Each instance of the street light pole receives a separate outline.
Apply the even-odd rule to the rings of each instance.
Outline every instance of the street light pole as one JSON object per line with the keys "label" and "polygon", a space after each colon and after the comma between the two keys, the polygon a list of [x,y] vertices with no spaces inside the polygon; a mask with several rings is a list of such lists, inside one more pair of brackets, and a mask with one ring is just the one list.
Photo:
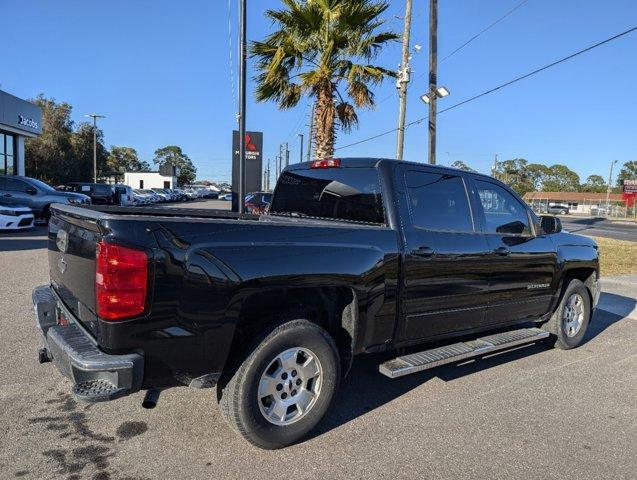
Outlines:
{"label": "street light pole", "polygon": [[93,118],[93,171],[94,183],[97,183],[97,124],[97,118],[106,118],[105,116],[93,113],[91,114],[86,114],[85,117]]}
{"label": "street light pole", "polygon": [[402,57],[401,64],[396,83],[399,91],[399,115],[397,135],[396,159],[400,161],[403,157],[404,137],[407,98],[407,91],[410,78],[409,53],[409,47],[411,23],[412,4],[412,0],[407,0],[404,22],[404,28],[402,46]]}
{"label": "street light pole", "polygon": [[302,163],[303,161],[303,150],[304,136],[301,132],[297,135],[300,137],[300,147],[299,154],[300,152],[299,159],[299,163]]}
{"label": "street light pole", "polygon": [[611,187],[613,169],[614,165],[618,162],[617,160],[613,160],[611,163],[609,176],[607,188],[606,203],[606,216],[609,216],[609,206]]}
{"label": "street light pole", "polygon": [[246,0],[240,0],[240,59],[239,66],[240,70],[239,81],[239,154],[239,172],[238,201],[238,209],[239,213],[243,213],[244,207],[245,185],[245,166],[246,144],[246,76],[246,7],[247,9]]}
{"label": "street light pole", "polygon": [[428,164],[436,164],[436,119],[437,109],[436,104],[437,96],[436,92],[437,78],[437,41],[438,7],[438,0],[430,0],[429,42],[429,94],[430,98],[429,105],[429,116],[428,121],[429,129],[429,145]]}

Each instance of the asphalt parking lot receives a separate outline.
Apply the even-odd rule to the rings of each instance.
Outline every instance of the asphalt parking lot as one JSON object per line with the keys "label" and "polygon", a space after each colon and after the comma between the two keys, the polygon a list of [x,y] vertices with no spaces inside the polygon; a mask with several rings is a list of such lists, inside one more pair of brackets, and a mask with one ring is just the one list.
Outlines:
{"label": "asphalt parking lot", "polygon": [[142,393],[110,403],[89,405],[76,402],[69,394],[70,384],[61,378],[51,364],[39,365],[35,356],[39,341],[32,313],[31,288],[48,282],[44,226],[27,233],[0,233],[0,353],[5,366],[0,372],[0,479],[168,479],[247,478],[323,479],[340,478],[425,478],[430,479],[523,478],[634,479],[637,466],[637,275],[605,279],[601,304],[588,331],[586,343],[574,351],[558,351],[537,344],[476,361],[392,380],[377,374],[377,364],[387,357],[371,356],[357,359],[350,377],[344,383],[331,413],[307,441],[280,451],[263,451],[250,446],[229,430],[217,409],[214,391],[182,388],[164,392],[156,409],[147,411],[141,408]]}

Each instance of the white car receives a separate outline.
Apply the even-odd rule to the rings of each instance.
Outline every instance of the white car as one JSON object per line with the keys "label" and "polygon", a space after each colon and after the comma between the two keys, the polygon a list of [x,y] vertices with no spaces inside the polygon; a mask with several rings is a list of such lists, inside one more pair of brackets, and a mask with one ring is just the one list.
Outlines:
{"label": "white car", "polygon": [[133,190],[130,186],[121,184],[117,184],[113,185],[113,187],[115,198],[119,198],[119,206],[131,206],[135,205],[134,194]]}
{"label": "white car", "polygon": [[144,193],[137,189],[133,189],[133,198],[135,202],[136,205],[144,205],[152,203],[152,201],[150,195]]}
{"label": "white car", "polygon": [[20,230],[32,228],[34,224],[34,216],[32,210],[26,206],[14,205],[4,205],[0,204],[0,230]]}
{"label": "white car", "polygon": [[220,200],[227,201],[231,201],[232,199],[232,193],[226,193],[221,195],[217,198]]}

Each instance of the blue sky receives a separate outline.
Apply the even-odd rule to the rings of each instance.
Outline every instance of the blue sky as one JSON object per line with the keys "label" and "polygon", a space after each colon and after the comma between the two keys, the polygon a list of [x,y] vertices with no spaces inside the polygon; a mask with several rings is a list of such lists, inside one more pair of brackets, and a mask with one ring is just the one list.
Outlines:
{"label": "blue sky", "polygon": [[[108,116],[101,122],[108,145],[134,146],[142,158],[151,160],[155,149],[168,144],[179,144],[197,165],[200,178],[227,181],[230,177],[231,130],[236,126],[229,57],[232,52],[236,82],[236,42],[229,47],[227,0],[134,1],[31,0],[27,2],[0,0],[3,16],[0,88],[25,99],[40,93],[74,105],[73,120],[84,121],[83,114],[94,111]],[[563,163],[578,172],[583,179],[594,172],[607,177],[611,159],[621,162],[637,159],[637,32],[496,93],[438,116],[438,162],[446,164],[459,159],[480,171],[488,172],[496,152],[500,159],[519,157],[543,164]],[[439,66],[439,83],[448,87],[453,94],[438,103],[441,109],[617,33],[637,25],[637,2],[630,0],[532,0]],[[520,0],[439,0],[439,53],[441,58],[516,5]],[[289,141],[292,161],[299,157],[298,132],[307,133],[309,101],[283,113],[271,104],[255,104],[251,80],[248,84],[248,129],[264,131],[265,159],[275,157],[280,142]],[[375,91],[380,105],[373,111],[360,113],[360,128],[348,135],[340,134],[336,146],[345,145],[395,127],[398,105],[394,82],[389,81]],[[414,79],[427,71],[428,2],[424,0],[414,0],[412,43],[424,47],[413,59]],[[281,3],[277,0],[249,0],[249,39],[260,39],[272,29],[262,12]],[[342,156],[394,156],[396,135],[392,134],[336,153]],[[426,123],[407,129],[405,159],[426,162],[427,140]],[[411,85],[407,114],[408,121],[427,115],[427,107],[417,98],[426,88],[424,75]],[[402,21],[393,15],[403,15],[405,0],[391,0],[386,16],[389,28],[402,32]],[[390,69],[399,66],[400,43],[387,48],[376,62]],[[230,0],[232,36],[237,34],[237,0]]]}

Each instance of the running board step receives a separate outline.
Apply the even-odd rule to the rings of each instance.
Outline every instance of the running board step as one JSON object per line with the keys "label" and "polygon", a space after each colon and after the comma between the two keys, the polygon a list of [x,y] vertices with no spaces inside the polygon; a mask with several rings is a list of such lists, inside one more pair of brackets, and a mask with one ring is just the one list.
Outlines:
{"label": "running board step", "polygon": [[88,380],[73,386],[72,391],[76,399],[86,402],[102,402],[116,399],[127,394],[128,390],[123,388],[119,388],[107,380],[101,379],[96,379],[92,380]]}
{"label": "running board step", "polygon": [[440,366],[446,364],[458,362],[463,360],[516,346],[535,342],[549,336],[548,332],[538,328],[525,328],[481,337],[471,341],[457,343],[395,358],[379,365],[379,372],[391,378],[395,378]]}

